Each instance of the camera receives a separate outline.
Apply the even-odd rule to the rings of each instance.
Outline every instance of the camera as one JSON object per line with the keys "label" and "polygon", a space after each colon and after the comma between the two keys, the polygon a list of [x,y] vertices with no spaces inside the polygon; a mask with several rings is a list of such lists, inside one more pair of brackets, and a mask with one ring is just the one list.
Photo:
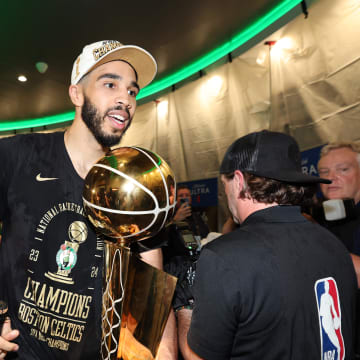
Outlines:
{"label": "camera", "polygon": [[189,199],[187,198],[181,198],[180,200],[180,204],[185,204],[183,203],[189,204]]}
{"label": "camera", "polygon": [[168,234],[168,243],[169,241],[168,250],[172,256],[183,256],[192,258],[193,257],[197,257],[201,248],[200,239],[195,235],[193,233],[186,222],[177,221],[179,222],[175,222],[169,226],[167,236]]}

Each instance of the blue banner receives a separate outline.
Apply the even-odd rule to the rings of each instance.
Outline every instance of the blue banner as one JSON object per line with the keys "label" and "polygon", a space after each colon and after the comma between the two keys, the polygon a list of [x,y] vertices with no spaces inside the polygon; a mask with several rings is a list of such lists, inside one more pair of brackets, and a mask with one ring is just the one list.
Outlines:
{"label": "blue banner", "polygon": [[178,183],[178,185],[186,185],[190,189],[192,197],[192,206],[196,207],[200,207],[217,206],[218,202],[218,178],[212,178],[210,179],[205,179],[201,180]]}
{"label": "blue banner", "polygon": [[318,176],[317,165],[318,162],[320,157],[320,153],[321,149],[324,146],[321,146],[311,149],[301,152],[301,161],[302,169],[303,173],[314,176]]}

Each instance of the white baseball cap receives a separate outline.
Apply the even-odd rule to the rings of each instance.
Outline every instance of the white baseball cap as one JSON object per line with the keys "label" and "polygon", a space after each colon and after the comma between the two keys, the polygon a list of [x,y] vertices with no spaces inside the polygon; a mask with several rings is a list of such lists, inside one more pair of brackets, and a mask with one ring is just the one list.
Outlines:
{"label": "white baseball cap", "polygon": [[105,63],[116,60],[121,60],[127,62],[133,67],[137,74],[137,81],[140,88],[142,88],[149,84],[155,77],[157,70],[157,63],[151,54],[145,50],[135,45],[124,45],[118,41],[112,40],[106,40],[93,43],[84,47],[82,52],[75,61],[73,66],[71,78],[71,84],[75,85],[81,80],[83,76],[87,74],[99,66]]}

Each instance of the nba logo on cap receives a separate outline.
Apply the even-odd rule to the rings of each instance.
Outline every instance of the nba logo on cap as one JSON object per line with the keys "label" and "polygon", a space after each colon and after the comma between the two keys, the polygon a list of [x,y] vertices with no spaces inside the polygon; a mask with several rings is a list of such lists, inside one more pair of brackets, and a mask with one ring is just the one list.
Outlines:
{"label": "nba logo on cap", "polygon": [[336,282],[333,278],[329,277],[316,281],[314,288],[316,296],[320,329],[321,347],[321,360],[343,360],[345,357],[345,348],[343,338],[341,331],[341,313],[339,295]]}

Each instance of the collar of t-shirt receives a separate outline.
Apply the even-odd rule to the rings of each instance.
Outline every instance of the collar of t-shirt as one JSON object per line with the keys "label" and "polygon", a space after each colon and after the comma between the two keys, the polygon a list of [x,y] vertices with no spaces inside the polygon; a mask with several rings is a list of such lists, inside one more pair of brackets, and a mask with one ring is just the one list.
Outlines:
{"label": "collar of t-shirt", "polygon": [[284,205],[279,205],[260,210],[253,213],[244,220],[243,225],[251,224],[261,222],[280,223],[295,222],[305,222],[307,221],[304,216],[301,215],[301,211],[300,206]]}

